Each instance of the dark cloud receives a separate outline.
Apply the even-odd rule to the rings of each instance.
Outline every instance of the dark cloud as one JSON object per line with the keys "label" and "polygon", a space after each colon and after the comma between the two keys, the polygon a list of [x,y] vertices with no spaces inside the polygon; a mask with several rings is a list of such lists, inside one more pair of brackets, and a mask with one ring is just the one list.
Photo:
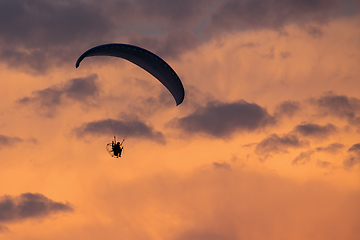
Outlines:
{"label": "dark cloud", "polygon": [[215,162],[213,164],[214,168],[221,169],[231,170],[231,165],[225,162],[221,163]]}
{"label": "dark cloud", "polygon": [[338,143],[333,143],[325,147],[320,147],[316,148],[317,151],[322,152],[326,152],[331,154],[335,154],[339,152],[340,150],[344,148],[344,144]]}
{"label": "dark cloud", "polygon": [[354,152],[358,154],[360,154],[360,143],[356,143],[358,144],[355,144],[347,150],[350,152]]}
{"label": "dark cloud", "polygon": [[360,127],[360,99],[352,97],[341,95],[337,95],[331,92],[317,99],[312,100],[316,105],[319,109],[322,115],[329,115],[338,117],[347,120],[350,124],[355,126]]}
{"label": "dark cloud", "polygon": [[349,156],[345,159],[343,163],[345,168],[350,169],[358,165],[360,165],[360,143],[356,143],[358,144],[355,144],[348,149]]}
{"label": "dark cloud", "polygon": [[24,141],[23,139],[16,137],[11,137],[3,135],[0,135],[0,149],[2,149],[4,147],[12,146],[18,143],[20,143]]}
{"label": "dark cloud", "polygon": [[330,162],[318,160],[317,163],[318,166],[324,168],[326,168],[330,166],[332,164]]}
{"label": "dark cloud", "polygon": [[97,75],[91,75],[83,78],[78,78],[72,79],[62,85],[54,85],[42,90],[34,91],[31,97],[26,97],[18,100],[18,104],[19,103],[23,105],[28,104],[35,104],[40,110],[44,114],[49,117],[53,117],[56,111],[56,108],[65,102],[66,98],[67,99],[78,102],[88,103],[90,99],[95,98],[98,96],[100,90],[97,81]]}
{"label": "dark cloud", "polygon": [[257,145],[255,150],[257,154],[262,155],[267,155],[273,153],[286,153],[288,152],[288,148],[299,148],[305,146],[309,145],[308,144],[307,142],[299,139],[298,136],[291,134],[286,134],[282,136],[281,137],[276,134],[273,134],[263,140],[259,143]]}
{"label": "dark cloud", "polygon": [[323,32],[319,27],[311,26],[306,26],[305,28],[307,33],[314,38],[320,38],[322,37],[324,33]]}
{"label": "dark cloud", "polygon": [[45,71],[51,65],[57,63],[62,63],[64,60],[74,62],[78,54],[73,50],[82,45],[84,41],[90,42],[94,41],[98,42],[112,35],[111,28],[114,26],[110,18],[106,16],[102,10],[106,6],[103,2],[99,3],[95,1],[69,0],[57,1],[35,0],[30,2],[18,0],[0,0],[0,26],[1,32],[0,41],[1,45],[0,50],[0,54],[2,61],[6,61],[10,67],[23,66],[27,66],[32,69],[41,72]]}
{"label": "dark cloud", "polygon": [[336,128],[334,125],[330,124],[323,126],[317,124],[309,123],[307,124],[301,124],[296,126],[294,130],[294,131],[299,133],[303,136],[307,137],[311,137],[324,138],[330,135],[335,132],[336,132]]}
{"label": "dark cloud", "polygon": [[291,117],[294,115],[300,110],[301,106],[299,102],[293,101],[284,101],[276,106],[275,108],[274,115],[276,118],[280,118],[284,116]]}
{"label": "dark cloud", "polygon": [[164,144],[165,142],[165,138],[161,132],[155,131],[154,132],[153,128],[138,120],[128,121],[117,120],[110,119],[101,120],[92,122],[84,123],[81,127],[74,129],[74,133],[80,138],[82,138],[86,135],[92,135],[96,136],[105,135],[110,135],[114,134],[118,136],[139,138],[152,140]]}
{"label": "dark cloud", "polygon": [[[293,165],[300,164],[304,164],[311,161],[311,159],[312,155],[318,152],[322,152],[330,154],[336,154],[340,152],[340,150],[344,148],[344,145],[339,143],[333,143],[324,147],[320,147],[303,152],[300,153],[292,162]],[[321,167],[326,167],[330,165],[331,163],[324,161],[319,161],[318,159],[317,165]]]}
{"label": "dark cloud", "polygon": [[188,0],[177,1],[157,0],[151,1],[143,0],[135,1],[136,7],[140,10],[143,15],[138,16],[143,18],[150,17],[152,21],[156,22],[164,27],[181,28],[194,28],[201,23],[202,18],[205,13],[212,7],[216,0],[200,0],[196,1]]}
{"label": "dark cloud", "polygon": [[287,51],[283,51],[280,53],[280,57],[284,59],[286,59],[290,57],[291,57],[291,53]]}
{"label": "dark cloud", "polygon": [[[104,43],[122,41],[133,43],[138,43],[163,56],[175,57],[208,41],[210,36],[218,36],[219,32],[224,33],[231,31],[241,31],[261,28],[280,29],[287,24],[315,22],[321,26],[337,8],[339,0],[316,0],[312,1],[290,0],[227,0],[223,1],[211,0],[176,0],[172,1],[162,0],[149,1],[143,0],[110,0],[96,1],[74,0],[49,1],[45,0],[34,0],[30,2],[19,0],[0,0],[0,59],[11,67],[23,68],[42,73],[51,67],[64,65],[68,66],[72,65],[82,52],[91,47]],[[312,35],[317,36],[320,28],[308,27],[307,31]]]}
{"label": "dark cloud", "polygon": [[304,164],[310,161],[311,160],[311,156],[316,152],[313,150],[308,150],[310,151],[302,152],[292,161],[293,166],[294,165],[299,164]]}
{"label": "dark cloud", "polygon": [[351,169],[356,166],[360,164],[360,157],[358,156],[352,156],[348,157],[348,158],[344,160],[343,164],[344,164],[345,169]]}
{"label": "dark cloud", "polygon": [[190,115],[176,120],[176,126],[188,133],[194,134],[197,133],[203,133],[218,138],[229,137],[238,131],[254,131],[262,128],[268,125],[273,124],[275,120],[267,112],[264,108],[254,103],[248,103],[244,101],[232,102],[234,103],[212,102],[203,107],[200,107]]}
{"label": "dark cloud", "polygon": [[70,212],[74,209],[67,203],[56,202],[48,198],[41,194],[35,193],[24,193],[19,196],[13,197],[7,195],[0,197],[0,223],[5,223],[16,222],[28,219],[41,218],[49,216],[49,215],[61,212]]}
{"label": "dark cloud", "polygon": [[130,36],[128,41],[135,45],[141,46],[154,52],[163,58],[171,57],[175,58],[183,53],[195,48],[201,44],[200,39],[192,32],[188,30],[181,29],[179,30],[174,30],[170,32],[164,36],[144,36],[140,34]]}
{"label": "dark cloud", "polygon": [[17,0],[0,0],[0,27],[1,31],[0,42],[0,58],[11,67],[20,67],[32,70],[38,73],[45,72],[49,67],[65,65],[73,65],[82,52],[91,47],[105,43],[119,41],[129,41],[128,37],[134,35],[139,36],[140,42],[145,43],[149,35],[158,36],[155,40],[157,48],[152,48],[155,52],[173,56],[182,53],[190,48],[196,47],[197,40],[191,32],[195,32],[203,22],[204,15],[211,4],[209,0],[192,1],[188,0],[182,1],[173,1],[157,0],[152,2],[141,0],[105,0],[101,1],[67,0],[57,1],[35,0],[28,2]]}
{"label": "dark cloud", "polygon": [[225,1],[222,1],[222,3],[213,16],[209,25],[209,31],[221,32],[228,31],[235,31],[262,28],[267,28],[279,30],[287,24],[292,23],[296,23],[301,24],[309,22],[315,22],[322,23],[328,20],[333,12],[338,9],[339,1],[335,0],[305,0],[260,0],[256,1],[250,0],[229,0]]}

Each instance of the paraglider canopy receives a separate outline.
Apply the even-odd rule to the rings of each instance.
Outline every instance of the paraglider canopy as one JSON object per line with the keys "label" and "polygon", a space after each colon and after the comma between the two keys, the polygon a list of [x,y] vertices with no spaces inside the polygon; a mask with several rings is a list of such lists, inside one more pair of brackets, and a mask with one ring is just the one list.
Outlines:
{"label": "paraglider canopy", "polygon": [[110,56],[122,58],[127,60],[137,65],[142,68],[148,72],[160,81],[169,91],[172,95],[175,100],[177,105],[181,104],[183,101],[185,93],[184,92],[184,88],[180,79],[176,73],[165,61],[155,54],[145,49],[135,46],[127,44],[111,43],[113,44],[108,44],[97,46],[88,50],[81,55],[78,59],[76,63],[76,68],[78,68],[82,60],[87,57],[94,56]]}

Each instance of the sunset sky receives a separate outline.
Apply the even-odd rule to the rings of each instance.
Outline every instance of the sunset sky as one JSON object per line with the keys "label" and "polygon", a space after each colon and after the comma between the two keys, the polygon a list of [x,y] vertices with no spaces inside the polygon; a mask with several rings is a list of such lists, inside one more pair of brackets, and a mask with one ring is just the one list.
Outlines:
{"label": "sunset sky", "polygon": [[[301,240],[308,239],[331,240],[360,240],[360,0],[354,0],[50,0],[0,0],[0,239],[21,240],[85,240],[106,239],[148,240]],[[79,68],[75,68],[76,59],[87,49],[104,43],[127,43],[148,49],[163,58],[178,74],[185,88],[185,101],[177,107],[170,93],[150,74],[128,61],[111,57],[93,57],[84,59]],[[123,157],[113,159],[104,148],[113,139],[114,133],[120,141],[125,137]]]}

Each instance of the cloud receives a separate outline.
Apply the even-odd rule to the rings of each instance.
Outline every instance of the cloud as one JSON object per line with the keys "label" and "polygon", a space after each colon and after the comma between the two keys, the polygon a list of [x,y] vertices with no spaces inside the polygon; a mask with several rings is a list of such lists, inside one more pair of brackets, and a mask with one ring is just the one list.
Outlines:
{"label": "cloud", "polygon": [[[290,0],[261,0],[257,1],[243,0],[225,0],[220,2],[215,0],[183,1],[178,0],[174,1],[158,0],[149,2],[144,0],[106,0],[100,1],[67,0],[57,1],[34,0],[30,3],[19,0],[0,0],[0,28],[2,32],[0,39],[0,59],[10,67],[44,73],[50,68],[55,66],[72,65],[82,52],[89,48],[100,44],[117,41],[143,44],[162,56],[176,57],[208,41],[210,37],[218,37],[220,33],[249,30],[264,28],[279,30],[290,23],[305,24],[314,22],[321,26],[326,22],[337,9],[341,10],[341,4],[339,0],[316,0],[312,1]],[[315,37],[321,33],[320,27],[307,27],[305,30]]]}
{"label": "cloud", "polygon": [[342,119],[346,119],[350,124],[355,126],[360,127],[360,99],[343,95],[337,95],[331,92],[330,92],[325,95],[317,99],[312,100],[316,105],[320,111],[322,115],[326,116],[328,115],[335,116]]}
{"label": "cloud", "polygon": [[16,144],[24,141],[23,139],[16,137],[11,137],[3,135],[0,135],[0,149],[4,147],[11,146],[12,146]]}
{"label": "cloud", "polygon": [[302,136],[307,137],[325,138],[327,137],[336,131],[336,127],[334,125],[330,124],[323,126],[317,124],[309,123],[307,124],[303,124],[297,125],[294,130],[294,131],[300,133]]}
{"label": "cloud", "polygon": [[[325,147],[318,147],[314,149],[309,150],[304,152],[301,152],[292,162],[293,165],[300,164],[304,164],[310,161],[311,161],[311,156],[318,152],[322,152],[334,155],[340,152],[340,150],[344,148],[344,145],[340,143],[333,143],[331,144],[330,144]],[[331,163],[326,161],[322,161],[318,160],[318,166],[322,167],[326,167],[330,165]]]}
{"label": "cloud", "polygon": [[347,150],[350,152],[353,152],[357,154],[360,154],[360,143],[356,143],[358,144],[355,144]]}
{"label": "cloud", "polygon": [[206,106],[200,107],[195,111],[187,116],[176,120],[176,126],[186,132],[192,134],[198,133],[207,135],[218,138],[227,138],[232,136],[235,132],[242,131],[256,131],[274,123],[275,122],[274,118],[270,116],[264,108],[254,103],[248,103],[242,100],[243,101],[231,102],[233,103],[214,102],[208,103]]}
{"label": "cloud", "polygon": [[318,160],[317,163],[318,166],[322,168],[326,168],[330,166],[332,164],[330,162],[326,161],[324,161]]}
{"label": "cloud", "polygon": [[158,48],[152,50],[168,55],[181,54],[189,48],[196,46],[196,39],[188,29],[195,29],[201,24],[211,1],[171,1],[157,0],[151,3],[143,0],[104,0],[100,2],[95,1],[69,0],[56,1],[36,0],[29,2],[18,0],[0,0],[0,28],[2,32],[0,39],[0,59],[9,66],[34,71],[38,73],[45,73],[51,66],[72,65],[79,55],[90,47],[109,42],[120,41],[130,41],[132,36],[137,36],[143,43],[149,35],[158,35],[160,38],[155,38]]}
{"label": "cloud", "polygon": [[343,163],[345,168],[348,169],[354,168],[355,166],[360,165],[360,143],[356,143],[358,144],[355,144],[348,149],[349,156],[345,159]]}
{"label": "cloud", "polygon": [[219,169],[231,170],[231,165],[225,162],[222,163],[214,162],[213,163],[214,168]]}
{"label": "cloud", "polygon": [[[71,212],[75,210],[67,203],[56,202],[48,198],[41,194],[37,193],[24,193],[15,197],[7,195],[0,197],[0,223],[8,223],[17,222],[29,219],[43,218],[56,213],[65,212]],[[3,226],[2,228],[6,230],[7,228]]]}
{"label": "cloud", "polygon": [[306,28],[305,28],[307,33],[314,38],[321,38],[324,34],[320,28],[319,27],[311,26],[306,26]]}
{"label": "cloud", "polygon": [[275,107],[274,115],[276,118],[280,118],[284,116],[291,117],[295,115],[300,109],[301,106],[299,102],[293,101],[285,101],[283,102],[282,102]]}
{"label": "cloud", "polygon": [[49,117],[53,117],[56,111],[57,107],[65,103],[66,99],[77,102],[88,103],[90,99],[98,97],[99,93],[99,88],[96,75],[92,75],[82,78],[75,78],[70,80],[62,85],[54,85],[49,87],[45,89],[32,92],[32,96],[23,98],[18,100],[18,103],[22,105],[33,104],[37,106],[40,110],[44,114]]}
{"label": "cloud", "polygon": [[276,134],[272,134],[257,144],[255,151],[257,154],[262,155],[267,155],[271,153],[287,153],[288,148],[298,148],[303,147],[308,145],[308,142],[299,139],[298,136],[291,134],[286,134],[282,136],[281,137]]}
{"label": "cloud", "polygon": [[304,164],[310,161],[311,160],[311,156],[316,152],[313,150],[308,150],[310,151],[302,152],[292,161],[293,166],[294,165],[299,164]]}
{"label": "cloud", "polygon": [[141,46],[154,52],[163,58],[171,57],[175,58],[179,56],[183,53],[195,48],[201,44],[200,39],[192,32],[188,30],[180,29],[182,30],[174,30],[170,32],[164,36],[144,36],[140,34],[130,36],[128,41],[135,45]]}
{"label": "cloud", "polygon": [[92,122],[84,123],[81,127],[74,129],[74,133],[75,133],[77,137],[82,138],[88,135],[98,136],[103,135],[110,135],[114,134],[121,137],[131,137],[143,139],[147,139],[155,141],[162,144],[166,143],[164,135],[160,132],[152,130],[153,128],[138,120],[128,121],[109,119],[94,121]]}
{"label": "cloud", "polygon": [[57,1],[35,0],[30,2],[26,2],[19,0],[7,1],[9,0],[0,0],[0,27],[2,31],[0,38],[0,55],[2,60],[12,67],[26,66],[39,72],[43,72],[50,66],[56,63],[62,63],[66,61],[74,61],[76,52],[74,50],[86,40],[93,39],[100,41],[111,35],[111,29],[113,25],[110,18],[101,11],[105,5],[91,1],[71,0]]}
{"label": "cloud", "polygon": [[312,1],[292,0],[261,0],[257,1],[245,0],[228,0],[222,2],[212,17],[207,31],[217,32],[234,31],[239,31],[253,29],[261,29],[265,28],[279,30],[287,24],[292,23],[302,24],[310,22],[324,23],[330,18],[332,13],[338,9],[339,1],[335,0],[316,0]]}
{"label": "cloud", "polygon": [[339,152],[340,150],[344,148],[344,144],[338,143],[333,143],[325,147],[320,147],[316,148],[317,151],[322,152],[326,152],[331,154],[335,154]]}
{"label": "cloud", "polygon": [[283,51],[280,53],[280,57],[284,59],[286,59],[290,57],[291,57],[291,53],[287,51]]}

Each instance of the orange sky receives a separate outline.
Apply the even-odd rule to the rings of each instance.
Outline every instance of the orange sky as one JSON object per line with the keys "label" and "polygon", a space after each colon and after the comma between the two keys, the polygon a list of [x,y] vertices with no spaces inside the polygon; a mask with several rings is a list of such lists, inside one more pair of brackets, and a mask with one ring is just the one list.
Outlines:
{"label": "orange sky", "polygon": [[[187,240],[234,239],[339,239],[354,240],[360,238],[360,72],[359,68],[360,54],[359,6],[356,1],[314,1],[308,4],[295,0],[281,4],[263,0],[253,5],[248,1],[174,1],[170,4],[159,0],[152,6],[142,1],[104,1],[104,5],[79,1],[66,1],[50,4],[43,0],[37,0],[32,3],[2,0],[0,7],[10,13],[7,26],[0,35],[0,80],[0,239],[155,239]],[[74,65],[77,58],[91,46],[109,42],[126,42],[144,47],[162,56],[179,75],[185,88],[185,101],[176,107],[172,97],[156,79],[135,65],[120,59],[102,57],[85,59],[77,70]],[[134,129],[125,141],[123,158],[110,158],[104,147],[114,136],[100,123],[109,118],[122,122],[140,121],[149,131]],[[126,129],[113,129],[121,140]],[[73,88],[77,78],[83,84],[81,89]],[[16,16],[25,25],[17,26]],[[45,14],[35,18],[36,10]],[[121,9],[120,16],[115,14],[115,9]],[[125,26],[123,19],[130,20]]]}

